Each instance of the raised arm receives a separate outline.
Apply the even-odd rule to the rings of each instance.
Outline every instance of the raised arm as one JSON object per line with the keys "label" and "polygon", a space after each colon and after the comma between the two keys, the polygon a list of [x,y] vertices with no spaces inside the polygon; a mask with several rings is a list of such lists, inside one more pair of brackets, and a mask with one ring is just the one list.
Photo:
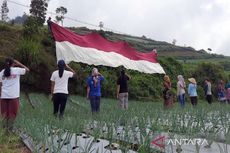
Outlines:
{"label": "raised arm", "polygon": [[15,66],[21,67],[22,68],[26,68],[24,69],[28,72],[31,70],[29,68],[18,61],[16,60],[14,60]]}
{"label": "raised arm", "polygon": [[74,76],[76,73],[70,66],[66,64],[66,68],[73,73]]}
{"label": "raised arm", "polygon": [[127,74],[124,74],[129,78],[127,79],[131,80],[131,76]]}

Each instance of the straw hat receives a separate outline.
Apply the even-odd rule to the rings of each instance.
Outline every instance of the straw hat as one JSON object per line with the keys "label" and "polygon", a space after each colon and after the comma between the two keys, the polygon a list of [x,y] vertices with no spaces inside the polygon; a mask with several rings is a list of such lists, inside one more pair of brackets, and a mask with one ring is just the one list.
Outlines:
{"label": "straw hat", "polygon": [[195,78],[190,78],[187,80],[194,84],[196,84],[196,82]]}

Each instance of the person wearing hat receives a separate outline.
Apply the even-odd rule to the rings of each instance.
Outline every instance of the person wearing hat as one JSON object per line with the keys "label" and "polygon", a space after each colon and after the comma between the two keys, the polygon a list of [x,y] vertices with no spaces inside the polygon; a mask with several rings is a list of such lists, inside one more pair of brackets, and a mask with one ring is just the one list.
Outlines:
{"label": "person wearing hat", "polygon": [[[59,114],[59,118],[61,118],[63,117],[66,104],[68,95],[68,82],[69,78],[71,78],[75,75],[75,71],[66,64],[64,60],[59,60],[58,63],[58,70],[54,71],[50,79],[51,81],[51,92],[53,103],[53,113],[55,116],[56,118]],[[64,69],[66,68],[67,70]]]}
{"label": "person wearing hat", "polygon": [[90,101],[91,108],[92,114],[95,113],[99,112],[100,111],[100,107],[101,91],[101,85],[104,80],[104,77],[99,73],[97,68],[94,68],[93,67],[91,76],[88,77],[87,82],[87,99],[91,100]]}
{"label": "person wearing hat", "polygon": [[188,81],[190,82],[188,86],[188,92],[191,102],[192,105],[195,106],[197,105],[197,100],[198,102],[197,95],[197,84],[195,79],[193,78],[189,78]]}
{"label": "person wearing hat", "polygon": [[171,83],[170,79],[168,75],[165,75],[163,79],[164,79],[164,84],[163,82],[164,89],[163,91],[164,105],[165,108],[168,108],[172,106],[173,102],[172,94],[170,90],[171,90]]}

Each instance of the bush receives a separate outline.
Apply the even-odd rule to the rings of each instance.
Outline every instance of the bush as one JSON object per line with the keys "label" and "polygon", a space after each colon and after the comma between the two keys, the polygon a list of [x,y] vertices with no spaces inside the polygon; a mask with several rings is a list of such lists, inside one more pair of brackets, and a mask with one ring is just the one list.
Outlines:
{"label": "bush", "polygon": [[212,84],[212,89],[215,96],[216,96],[216,91],[217,85],[219,80],[223,80],[227,81],[228,77],[225,73],[224,69],[223,68],[220,64],[210,63],[199,63],[196,68],[191,72],[191,76],[188,77],[194,77],[197,81],[198,85],[201,87],[198,92],[202,94],[199,95],[202,97],[204,97],[203,86],[204,88],[204,83],[205,79],[210,79],[210,80]]}
{"label": "bush", "polygon": [[32,40],[28,39],[22,39],[15,54],[15,57],[18,57],[16,58],[21,60],[20,61],[27,65],[31,65],[30,66],[34,64],[37,65],[38,61],[39,51],[41,50],[41,46],[39,42],[36,42]]}
{"label": "bush", "polygon": [[25,86],[24,87],[29,90],[40,90],[48,92],[50,88],[50,85],[49,80],[51,72],[54,68],[54,57],[48,55],[44,52],[40,42],[37,42],[30,39],[22,39],[20,43],[19,44],[18,48],[14,55],[14,58],[17,59],[24,64],[29,67],[31,71],[30,72],[29,74],[22,78],[22,81]]}
{"label": "bush", "polygon": [[33,39],[35,37],[36,39],[36,35],[40,34],[39,33],[39,27],[40,29],[39,24],[37,21],[34,17],[29,16],[25,22],[23,26],[24,26],[24,28],[23,33],[25,38],[28,38]]}

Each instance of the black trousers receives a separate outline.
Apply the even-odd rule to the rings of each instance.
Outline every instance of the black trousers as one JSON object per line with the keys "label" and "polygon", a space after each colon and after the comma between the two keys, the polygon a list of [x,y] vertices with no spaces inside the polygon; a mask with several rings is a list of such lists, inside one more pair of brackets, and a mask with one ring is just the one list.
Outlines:
{"label": "black trousers", "polygon": [[190,97],[191,102],[193,106],[196,106],[197,104],[197,100],[198,102],[197,97]]}
{"label": "black trousers", "polygon": [[206,99],[209,104],[213,103],[212,102],[212,95],[206,95]]}
{"label": "black trousers", "polygon": [[63,116],[67,100],[68,94],[60,93],[55,93],[53,96],[53,105],[54,109],[53,113],[54,115],[58,115],[58,112],[60,116]]}

